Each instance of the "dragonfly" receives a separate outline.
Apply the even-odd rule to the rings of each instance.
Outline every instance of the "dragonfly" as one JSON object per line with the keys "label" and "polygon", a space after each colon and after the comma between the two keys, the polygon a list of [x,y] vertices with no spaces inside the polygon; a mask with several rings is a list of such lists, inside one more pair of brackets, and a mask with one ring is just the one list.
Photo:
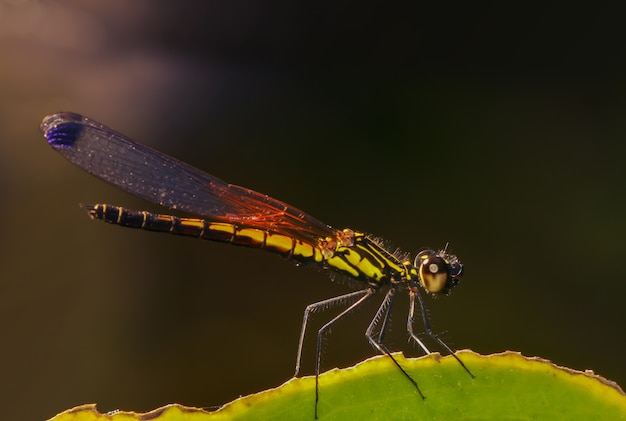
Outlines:
{"label": "dragonfly", "polygon": [[407,334],[426,355],[431,353],[414,329],[416,307],[419,311],[425,333],[442,349],[452,355],[470,376],[475,377],[452,349],[433,332],[420,290],[432,295],[447,295],[459,284],[464,267],[456,256],[448,252],[447,245],[441,250],[421,250],[413,260],[408,254],[386,249],[383,241],[371,235],[352,229],[336,229],[292,206],[259,192],[225,182],[216,177],[129,138],[91,119],[75,113],[61,112],[44,117],[40,128],[51,147],[79,168],[129,193],[170,209],[183,211],[202,217],[194,218],[132,210],[124,207],[105,204],[84,205],[91,219],[127,227],[174,234],[268,250],[298,263],[315,265],[359,281],[364,288],[308,305],[305,309],[298,343],[294,378],[300,374],[303,346],[308,323],[314,313],[336,306],[344,306],[340,312],[318,330],[315,365],[315,398],[314,417],[318,418],[322,345],[325,337],[336,323],[350,314],[381,291],[386,291],[383,299],[365,333],[366,340],[380,353],[388,357],[413,386],[421,398],[425,398],[417,382],[398,362],[384,342],[394,302],[399,291],[408,291],[409,305],[407,320]]}

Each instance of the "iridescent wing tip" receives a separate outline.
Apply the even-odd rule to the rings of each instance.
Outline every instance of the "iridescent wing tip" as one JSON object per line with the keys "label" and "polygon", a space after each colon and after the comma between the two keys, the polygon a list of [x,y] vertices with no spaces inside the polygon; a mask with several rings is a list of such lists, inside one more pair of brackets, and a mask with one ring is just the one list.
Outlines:
{"label": "iridescent wing tip", "polygon": [[61,148],[71,148],[79,136],[83,126],[79,123],[83,122],[85,118],[78,114],[66,112],[49,115],[45,117],[40,126],[42,132],[51,146],[56,149]]}

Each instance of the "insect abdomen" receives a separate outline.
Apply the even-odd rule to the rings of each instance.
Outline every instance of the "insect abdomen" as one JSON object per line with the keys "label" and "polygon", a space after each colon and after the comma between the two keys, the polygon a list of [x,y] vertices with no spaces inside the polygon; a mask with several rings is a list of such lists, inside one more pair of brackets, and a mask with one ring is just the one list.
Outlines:
{"label": "insect abdomen", "polygon": [[178,235],[189,236],[214,241],[224,242],[242,246],[265,249],[279,254],[287,258],[291,258],[301,261],[321,262],[323,258],[321,252],[318,247],[288,236],[260,229],[243,227],[229,223],[207,221],[203,219],[180,217],[172,215],[156,214],[145,211],[137,211],[121,207],[104,204],[86,205],[85,207],[91,218],[126,227],[136,228],[159,232],[166,232]]}

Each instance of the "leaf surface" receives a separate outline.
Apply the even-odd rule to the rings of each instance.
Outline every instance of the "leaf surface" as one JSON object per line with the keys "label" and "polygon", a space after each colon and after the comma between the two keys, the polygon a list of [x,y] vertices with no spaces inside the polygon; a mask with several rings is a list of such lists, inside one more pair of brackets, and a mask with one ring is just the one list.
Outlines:
{"label": "leaf surface", "polygon": [[[538,419],[561,420],[584,419],[595,420],[626,420],[626,396],[618,385],[589,371],[582,372],[557,366],[541,358],[528,358],[512,352],[483,356],[470,351],[459,351],[458,355],[476,377],[471,378],[451,356],[442,357],[436,354],[416,359],[406,359],[400,354],[393,355],[418,383],[427,399],[422,399],[408,380],[400,372],[387,356],[374,357],[348,369],[334,369],[320,376],[319,418],[325,421],[354,419],[361,420],[525,420]],[[314,420],[315,381],[314,377],[294,378],[277,388],[240,398],[213,412],[177,405],[169,405],[147,413],[121,412],[100,414],[94,405],[83,405],[54,416],[53,421],[176,421],[259,420]]]}

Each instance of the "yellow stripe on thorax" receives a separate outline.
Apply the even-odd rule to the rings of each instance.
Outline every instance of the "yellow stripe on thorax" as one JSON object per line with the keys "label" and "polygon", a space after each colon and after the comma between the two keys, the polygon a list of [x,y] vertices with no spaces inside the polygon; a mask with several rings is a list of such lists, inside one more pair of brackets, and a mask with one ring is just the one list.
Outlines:
{"label": "yellow stripe on thorax", "polygon": [[354,244],[351,246],[338,245],[331,258],[327,259],[327,264],[332,268],[355,278],[365,280],[373,284],[402,282],[408,276],[406,268],[397,258],[369,239],[362,233],[355,233]]}

